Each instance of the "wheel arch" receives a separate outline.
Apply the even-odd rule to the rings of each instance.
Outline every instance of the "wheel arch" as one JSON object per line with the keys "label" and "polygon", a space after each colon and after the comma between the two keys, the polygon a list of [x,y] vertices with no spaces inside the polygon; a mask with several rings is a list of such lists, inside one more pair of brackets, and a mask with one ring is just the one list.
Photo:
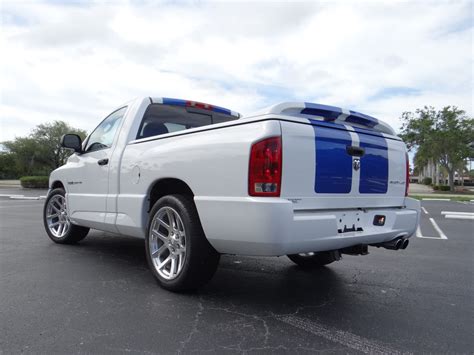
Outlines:
{"label": "wheel arch", "polygon": [[58,188],[64,188],[62,189],[66,190],[64,185],[60,180],[56,180],[51,183],[51,190]]}
{"label": "wheel arch", "polygon": [[187,183],[180,179],[174,178],[162,178],[155,181],[151,184],[148,194],[148,199],[147,214],[150,212],[154,204],[162,197],[168,195],[175,194],[179,194],[189,196],[192,200],[194,197],[194,193],[190,187]]}

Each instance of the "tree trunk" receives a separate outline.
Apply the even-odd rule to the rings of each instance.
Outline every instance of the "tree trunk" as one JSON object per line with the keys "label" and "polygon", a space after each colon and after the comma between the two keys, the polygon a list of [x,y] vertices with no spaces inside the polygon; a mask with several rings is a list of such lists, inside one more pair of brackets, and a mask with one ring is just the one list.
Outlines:
{"label": "tree trunk", "polygon": [[430,160],[431,170],[431,177],[432,185],[435,181],[436,173],[436,165],[434,161],[432,160]]}
{"label": "tree trunk", "polygon": [[449,169],[448,172],[448,178],[450,189],[450,191],[454,192],[455,191],[454,182],[454,169]]}
{"label": "tree trunk", "polygon": [[32,175],[34,160],[35,160],[35,156],[34,153],[31,157],[28,167],[27,171],[27,175]]}

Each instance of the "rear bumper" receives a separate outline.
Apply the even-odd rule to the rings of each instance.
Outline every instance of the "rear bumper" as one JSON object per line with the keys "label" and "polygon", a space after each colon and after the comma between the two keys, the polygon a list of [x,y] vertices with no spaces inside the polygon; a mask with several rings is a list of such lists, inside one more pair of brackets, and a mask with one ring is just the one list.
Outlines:
{"label": "rear bumper", "polygon": [[[419,201],[406,197],[404,208],[381,208],[364,210],[298,211],[293,210],[293,203],[287,200],[278,198],[254,198],[250,197],[238,198],[196,196],[195,201],[204,231],[209,241],[218,252],[230,254],[273,256],[316,251],[334,250],[360,244],[373,244],[389,241],[398,237],[409,237],[414,234],[418,225],[420,212],[420,205]],[[363,231],[340,233],[341,223],[357,224]],[[374,215],[383,215],[387,218],[384,226],[373,226]]]}

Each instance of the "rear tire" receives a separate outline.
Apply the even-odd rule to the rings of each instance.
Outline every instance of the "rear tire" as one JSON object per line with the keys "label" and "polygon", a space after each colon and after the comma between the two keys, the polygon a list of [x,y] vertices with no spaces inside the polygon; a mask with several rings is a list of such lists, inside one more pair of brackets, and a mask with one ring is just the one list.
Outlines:
{"label": "rear tire", "polygon": [[168,195],[159,199],[154,205],[150,213],[150,218],[147,230],[146,241],[146,253],[148,264],[153,275],[162,288],[172,291],[186,291],[196,289],[208,282],[214,274],[219,263],[220,255],[209,243],[203,231],[194,202],[191,197],[183,195]]}
{"label": "rear tire", "polygon": [[61,188],[58,188],[51,191],[45,202],[43,212],[43,220],[46,232],[52,241],[59,244],[74,244],[84,239],[87,235],[89,231],[89,228],[84,227],[72,224],[72,223],[69,219],[65,195],[65,190]]}
{"label": "rear tire", "polygon": [[323,252],[318,252],[303,254],[295,254],[287,255],[289,259],[299,266],[303,268],[316,268],[324,266],[329,264],[335,261],[340,260],[340,255],[339,251],[325,251]]}

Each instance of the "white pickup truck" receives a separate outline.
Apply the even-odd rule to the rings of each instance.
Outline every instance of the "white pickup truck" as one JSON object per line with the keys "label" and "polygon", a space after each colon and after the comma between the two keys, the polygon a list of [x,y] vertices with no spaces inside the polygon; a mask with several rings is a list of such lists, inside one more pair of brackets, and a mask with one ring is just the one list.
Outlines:
{"label": "white pickup truck", "polygon": [[408,161],[405,145],[384,122],[360,113],[335,107],[310,103],[282,103],[245,118],[227,109],[197,102],[174,99],[145,97],[137,99],[119,107],[103,120],[83,143],[77,135],[64,135],[61,146],[75,151],[66,164],[51,173],[50,190],[44,206],[44,223],[47,234],[56,243],[74,243],[83,239],[91,228],[114,233],[145,238],[146,254],[151,271],[161,286],[174,291],[196,288],[208,281],[215,272],[221,254],[239,254],[261,256],[288,256],[295,263],[304,267],[322,266],[340,259],[341,254],[365,255],[369,245],[391,249],[405,249],[419,222],[420,202],[407,197],[408,181]]}

